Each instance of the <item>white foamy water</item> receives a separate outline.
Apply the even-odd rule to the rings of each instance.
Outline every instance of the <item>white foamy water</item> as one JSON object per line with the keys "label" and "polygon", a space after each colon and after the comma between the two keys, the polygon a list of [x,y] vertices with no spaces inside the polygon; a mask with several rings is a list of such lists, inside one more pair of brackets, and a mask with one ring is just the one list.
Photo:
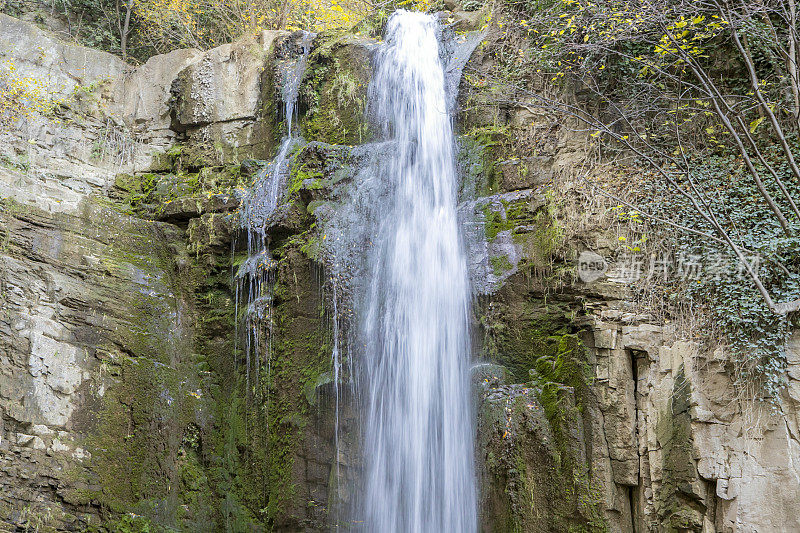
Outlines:
{"label": "white foamy water", "polygon": [[367,388],[364,451],[366,474],[362,510],[365,529],[372,532],[474,532],[476,528],[476,494],[473,461],[473,433],[468,374],[469,354],[468,308],[470,295],[465,257],[457,217],[457,182],[454,161],[454,141],[445,92],[445,80],[439,52],[437,20],[425,14],[397,11],[388,21],[385,44],[376,57],[376,71],[370,91],[374,110],[382,124],[385,138],[397,145],[379,178],[390,182],[382,210],[384,214],[371,253],[371,280],[367,289],[363,330],[366,347],[364,384]]}

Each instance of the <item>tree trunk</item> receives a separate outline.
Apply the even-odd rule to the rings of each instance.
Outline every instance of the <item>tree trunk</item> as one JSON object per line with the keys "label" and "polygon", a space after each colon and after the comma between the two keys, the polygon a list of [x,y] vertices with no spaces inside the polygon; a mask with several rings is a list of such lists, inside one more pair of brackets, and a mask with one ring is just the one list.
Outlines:
{"label": "tree trunk", "polygon": [[133,0],[129,0],[126,6],[126,10],[125,19],[124,23],[120,31],[121,43],[121,51],[123,60],[126,60],[127,52],[127,41],[130,29],[130,23],[131,15],[133,8]]}

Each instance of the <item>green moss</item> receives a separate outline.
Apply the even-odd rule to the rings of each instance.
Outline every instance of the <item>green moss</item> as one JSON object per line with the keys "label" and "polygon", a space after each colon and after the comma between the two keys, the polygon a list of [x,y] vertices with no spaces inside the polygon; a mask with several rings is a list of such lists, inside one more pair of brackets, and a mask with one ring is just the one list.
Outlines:
{"label": "green moss", "polygon": [[137,175],[120,174],[115,177],[115,187],[121,194],[119,204],[122,211],[129,214],[135,213],[149,200],[151,195],[155,190],[158,179],[158,175],[151,173],[146,173]]}
{"label": "green moss", "polygon": [[[218,345],[206,362],[212,376],[220,376],[209,388],[216,414],[217,426],[202,448],[206,450],[208,481],[219,501],[219,521],[228,531],[252,530],[259,523],[278,528],[297,523],[307,504],[304,488],[298,485],[296,459],[303,449],[315,410],[317,387],[328,379],[330,367],[330,342],[328,326],[319,310],[322,304],[317,275],[308,256],[316,239],[311,216],[294,204],[300,203],[296,196],[291,202],[297,212],[299,233],[283,236],[271,244],[278,265],[275,277],[269,360],[252,360],[249,378],[245,376],[243,355],[228,344]],[[222,306],[226,312],[217,317],[204,309],[209,321],[203,331],[221,331],[227,320],[234,320],[233,304]],[[219,308],[226,298],[211,289],[202,299],[207,310]],[[260,346],[267,346],[266,329],[259,331]],[[243,255],[233,261],[241,262]],[[201,351],[212,351],[210,346]]]}
{"label": "green moss", "polygon": [[501,192],[501,169],[497,162],[518,157],[513,130],[509,124],[501,124],[496,120],[487,125],[477,126],[467,129],[459,138],[459,151],[458,158],[466,177],[462,183],[462,194],[472,193],[474,197],[485,196]]}
{"label": "green moss", "polygon": [[[191,419],[193,408],[191,399],[180,386],[183,377],[179,371],[140,357],[125,359],[113,372],[118,373],[120,379],[105,396],[99,417],[100,421],[96,434],[90,441],[94,458],[93,467],[98,476],[102,492],[95,497],[111,511],[122,513],[134,508],[141,508],[146,501],[166,500],[170,493],[170,482],[176,482],[176,471],[172,454],[176,451],[168,442],[169,434],[176,432]],[[173,508],[169,522],[174,524],[177,517]]]}
{"label": "green moss", "polygon": [[[262,368],[261,391],[243,377],[234,345],[235,307],[231,294],[229,242],[219,249],[188,249],[188,244],[207,244],[201,237],[216,235],[195,229],[187,243],[185,232],[175,226],[127,216],[133,212],[150,217],[166,201],[229,188],[240,182],[241,170],[237,165],[165,174],[153,173],[117,176],[115,204],[97,199],[84,204],[80,219],[69,223],[88,235],[111,235],[99,250],[100,294],[86,297],[110,307],[86,310],[103,321],[91,343],[101,364],[98,374],[106,391],[101,398],[90,396],[83,446],[93,454],[89,466],[64,473],[72,488],[64,493],[75,504],[100,504],[107,519],[105,528],[150,527],[155,531],[184,530],[263,530],[268,517],[290,512],[290,504],[281,502],[285,489],[292,483],[291,456],[296,450],[310,409],[303,389],[327,370],[329,348],[321,332],[306,339],[296,330],[279,333],[293,336],[294,349],[286,344],[281,355],[286,361],[285,377],[273,383]],[[284,413],[272,422],[294,428],[294,433],[267,435],[273,404]],[[315,358],[296,367],[293,363],[294,351],[301,343]],[[309,242],[299,240],[280,252],[286,257],[293,248],[308,269],[308,260],[297,251]],[[0,202],[0,219],[16,212],[15,202]],[[283,381],[298,380],[298,389],[286,394]],[[127,512],[142,518],[141,523],[125,524]],[[315,307],[311,313],[320,332],[325,329]],[[285,393],[286,398],[274,403],[259,400]],[[310,274],[302,280],[306,290],[313,284]],[[294,319],[295,309],[286,309],[287,323]],[[215,214],[197,222],[212,222],[223,215]],[[294,272],[285,271],[284,278],[295,281]],[[297,289],[286,284],[287,292],[295,296]],[[115,321],[106,323],[106,314]]]}
{"label": "green moss", "polygon": [[487,307],[481,320],[485,327],[484,352],[488,359],[507,368],[516,383],[528,383],[529,392],[513,397],[500,423],[505,426],[510,418],[513,446],[508,449],[502,440],[495,451],[500,469],[494,471],[496,478],[492,485],[506,486],[507,511],[495,505],[493,511],[499,522],[509,522],[508,531],[539,531],[545,522],[556,531],[603,531],[607,530],[602,511],[603,496],[597,479],[593,477],[585,458],[591,453],[583,448],[590,442],[591,424],[583,421],[588,407],[594,401],[590,387],[592,376],[585,347],[574,332],[568,305],[542,298],[534,298],[527,291],[521,274],[511,278]]}
{"label": "green moss", "polygon": [[323,243],[324,237],[320,235],[318,231],[311,231],[306,235],[305,242],[301,243],[300,251],[307,257],[313,261],[320,262],[320,255],[323,249]]}
{"label": "green moss", "polygon": [[575,334],[549,336],[544,344],[544,350],[538,354],[530,373],[533,382],[537,384],[539,389],[538,397],[553,432],[559,453],[558,466],[562,474],[571,477],[578,466],[569,452],[568,425],[576,418],[573,409],[581,411],[587,399],[590,370],[586,361],[585,348]]}
{"label": "green moss", "polygon": [[[586,351],[580,340],[573,334],[548,337],[547,349],[537,357],[531,376],[538,389],[538,401],[542,406],[554,438],[551,458],[559,480],[562,493],[557,499],[566,503],[557,505],[550,509],[551,518],[557,530],[591,533],[607,531],[608,527],[602,512],[603,495],[596,481],[592,479],[580,449],[583,443],[575,439],[575,426],[581,424],[582,416],[586,403],[590,400],[589,384],[591,375],[586,359]],[[537,489],[523,482],[522,493],[531,492]]]}
{"label": "green moss", "polygon": [[[128,326],[115,332],[113,342],[125,350],[121,355],[103,360],[103,373],[114,381],[103,397],[96,425],[85,443],[93,454],[92,469],[102,490],[93,496],[112,512],[123,513],[135,509],[144,516],[154,508],[159,508],[158,519],[163,526],[175,526],[177,518],[177,503],[167,504],[177,477],[175,459],[182,429],[193,420],[196,400],[189,392],[198,389],[198,383],[192,379],[192,361],[186,358],[191,352],[191,336],[174,336],[175,318],[183,312],[181,303],[174,298],[191,289],[191,281],[176,273],[173,266],[174,252],[165,241],[169,237],[180,239],[179,233],[167,233],[148,223],[120,218],[111,221],[118,235],[100,259],[104,268],[121,279],[137,280],[149,288],[140,293],[136,291],[121,291],[118,296],[128,315]],[[91,216],[94,225],[104,217]]]}
{"label": "green moss", "polygon": [[530,370],[536,368],[539,357],[546,356],[551,358],[557,356],[563,335],[570,334],[570,323],[566,317],[570,310],[557,303],[548,303],[544,301],[531,301],[522,303],[521,307],[511,317],[511,310],[501,302],[493,302],[493,313],[483,317],[482,321],[486,329],[486,338],[484,342],[485,354],[490,360],[507,367],[517,383],[526,382],[530,379]]}
{"label": "green moss", "polygon": [[154,160],[149,170],[156,173],[173,171],[177,168],[183,167],[183,158],[186,147],[184,144],[179,143],[172,146],[165,151],[154,156]]}
{"label": "green moss", "polygon": [[484,229],[488,240],[493,241],[500,232],[513,229],[514,225],[513,221],[506,216],[504,212],[495,211],[489,203],[483,207],[484,219]]}
{"label": "green moss", "polygon": [[307,163],[301,163],[300,165],[296,165],[291,169],[288,193],[290,195],[299,191],[303,187],[303,183],[307,180],[313,180],[311,188],[315,188],[313,184],[317,184],[316,188],[321,188],[322,184],[320,179],[323,175],[320,170],[312,168],[311,169]]}
{"label": "green moss", "polygon": [[232,224],[230,215],[221,213],[206,213],[199,217],[192,219],[187,227],[188,247],[189,251],[193,253],[197,256],[211,254],[215,252],[220,253],[224,253],[228,251],[232,228]]}
{"label": "green moss", "polygon": [[514,265],[511,263],[507,256],[503,255],[501,256],[490,257],[489,261],[495,276],[499,277],[513,268]]}
{"label": "green moss", "polygon": [[149,533],[159,531],[177,531],[172,528],[167,529],[154,525],[152,521],[145,517],[134,513],[130,513],[124,515],[117,519],[113,519],[105,523],[104,525],[110,533]]}
{"label": "green moss", "polygon": [[305,138],[335,144],[356,144],[368,141],[372,136],[365,118],[366,92],[370,77],[369,62],[366,55],[356,57],[352,54],[359,53],[358,45],[352,44],[346,34],[324,34],[317,38],[318,43],[309,58],[309,66],[301,92],[303,99],[307,106],[307,112],[300,122]]}
{"label": "green moss", "polygon": [[[548,282],[551,287],[555,287],[563,283],[572,267],[558,260],[565,244],[564,229],[556,217],[554,204],[548,192],[544,198],[537,196],[515,200],[495,199],[482,205],[483,224],[486,237],[489,242],[494,241],[501,232],[509,232],[513,242],[521,248],[523,259],[518,263],[519,271],[533,275],[542,282]],[[496,276],[508,270],[499,262],[503,259],[490,258],[490,263]]]}
{"label": "green moss", "polygon": [[298,506],[306,503],[299,501],[293,473],[294,458],[302,443],[305,428],[310,422],[311,407],[315,400],[316,387],[327,379],[330,369],[330,334],[318,310],[322,303],[311,270],[310,260],[300,251],[300,240],[289,240],[279,250],[279,283],[272,289],[275,301],[273,335],[273,356],[268,388],[272,403],[268,414],[270,430],[268,441],[267,471],[268,475],[268,503],[264,512],[272,520],[286,520]]}
{"label": "green moss", "polygon": [[460,196],[461,200],[470,200],[478,197],[487,196],[499,192],[498,177],[499,172],[493,152],[494,142],[490,135],[485,135],[478,132],[471,132],[458,137],[458,144],[457,159],[462,172]]}
{"label": "green moss", "polygon": [[[189,173],[180,163],[174,163],[166,173],[118,174],[115,180],[115,190],[113,194],[115,201],[112,205],[122,213],[141,216],[147,218],[153,218],[163,213],[167,205],[173,202],[193,199],[198,203],[214,195],[223,195],[234,196],[235,189],[245,184],[240,164],[212,167],[203,167]],[[178,145],[170,150],[177,150],[182,147]]]}
{"label": "green moss", "polygon": [[[92,453],[91,466],[66,473],[76,487],[69,496],[72,501],[99,502],[108,515],[107,527],[113,530],[125,524],[116,518],[132,512],[161,532],[173,528],[203,529],[218,518],[218,505],[198,449],[184,447],[198,439],[183,437],[195,424],[197,413],[211,411],[206,391],[210,388],[204,381],[211,354],[204,341],[194,336],[206,327],[225,328],[230,336],[232,322],[220,327],[223,315],[233,307],[220,289],[200,291],[204,283],[216,283],[215,273],[193,262],[186,252],[183,233],[176,227],[120,215],[99,204],[86,204],[81,222],[93,232],[104,232],[115,237],[102,250],[100,265],[111,277],[125,284],[111,296],[107,294],[89,297],[89,301],[107,301],[114,307],[106,312],[112,315],[124,315],[124,323],[103,330],[93,344],[101,361],[99,372],[105,391],[101,398],[95,398],[84,445]],[[193,311],[203,310],[205,305],[213,306],[219,314],[199,317]],[[220,356],[229,357],[230,351],[223,350]],[[196,306],[189,304],[197,295]]]}
{"label": "green moss", "polygon": [[[298,194],[301,190],[308,191],[318,191],[333,186],[345,176],[349,175],[350,169],[348,162],[349,150],[345,147],[318,142],[312,142],[299,149],[291,161],[287,191],[290,201],[299,201]],[[318,199],[301,208],[307,214],[313,214],[313,209],[321,203]],[[314,219],[308,218],[309,225]],[[308,201],[307,194],[304,201]]]}
{"label": "green moss", "polygon": [[[482,208],[484,219],[484,230],[489,241],[494,241],[499,233],[505,231],[512,231],[518,228],[523,228],[528,233],[530,226],[542,227],[544,232],[553,223],[547,213],[540,211],[538,205],[532,206],[531,201],[526,198],[510,201],[502,200],[484,204]],[[511,233],[516,243],[523,244],[526,238],[526,233]]]}

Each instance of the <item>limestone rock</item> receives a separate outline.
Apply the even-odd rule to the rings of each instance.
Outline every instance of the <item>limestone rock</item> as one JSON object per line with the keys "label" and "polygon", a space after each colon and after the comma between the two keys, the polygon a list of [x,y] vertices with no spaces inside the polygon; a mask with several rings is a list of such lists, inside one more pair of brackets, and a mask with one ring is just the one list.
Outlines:
{"label": "limestone rock", "polygon": [[246,39],[212,49],[198,57],[188,66],[181,71],[172,88],[175,99],[175,119],[181,127],[201,126],[213,123],[255,118],[260,92],[259,78],[265,66],[266,54],[275,35],[271,33],[266,42],[260,42],[254,39]]}
{"label": "limestone rock", "polygon": [[34,25],[0,13],[0,51],[13,61],[20,76],[43,80],[46,84],[45,91],[49,94],[66,100],[78,89],[100,85],[110,88],[110,83],[122,77],[130,67],[124,62],[112,54],[66,43],[58,39],[48,32],[40,29]]}
{"label": "limestone rock", "polygon": [[145,134],[152,135],[154,131],[169,129],[171,122],[169,102],[172,96],[170,90],[176,75],[206,56],[197,49],[179,49],[166,54],[154,56],[119,81],[120,97],[118,107],[120,114],[132,122],[136,129]]}

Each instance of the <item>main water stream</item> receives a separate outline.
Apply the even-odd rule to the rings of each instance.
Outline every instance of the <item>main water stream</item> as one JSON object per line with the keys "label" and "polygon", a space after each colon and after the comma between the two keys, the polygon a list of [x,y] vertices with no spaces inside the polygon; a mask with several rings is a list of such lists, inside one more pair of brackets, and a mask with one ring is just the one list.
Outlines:
{"label": "main water stream", "polygon": [[[339,380],[354,378],[364,415],[362,429],[363,479],[350,524],[355,529],[379,533],[475,532],[477,528],[477,501],[473,463],[474,434],[469,389],[469,327],[470,285],[457,211],[458,182],[454,158],[455,145],[450,114],[460,69],[477,41],[476,35],[440,48],[441,30],[434,16],[400,10],[388,20],[385,42],[377,46],[373,60],[374,72],[369,91],[370,112],[381,133],[375,143],[351,149],[352,160],[362,161],[351,187],[342,181],[341,201],[319,220],[325,232],[333,316],[332,378],[335,402],[335,488],[340,492],[339,443]],[[273,260],[269,248],[268,229],[285,190],[291,156],[304,142],[292,131],[292,118],[312,35],[302,37],[303,54],[281,75],[287,132],[276,158],[265,167],[243,202],[242,224],[248,234],[248,258],[238,269],[237,300],[246,305],[243,327],[248,370],[265,366],[269,377],[270,355]],[[354,324],[359,347],[358,367],[341,374],[339,339],[339,279],[353,281],[341,291],[353,296],[358,310]],[[341,527],[337,504],[332,502],[333,523]],[[441,58],[449,56],[447,74]]]}
{"label": "main water stream", "polygon": [[370,256],[371,281],[367,287],[362,332],[366,348],[364,384],[367,389],[364,452],[366,472],[362,511],[366,530],[374,532],[470,532],[476,530],[476,495],[473,462],[473,432],[469,390],[469,352],[468,310],[470,293],[464,249],[457,220],[457,178],[454,160],[454,137],[446,98],[444,69],[440,57],[437,22],[433,16],[399,10],[388,20],[385,43],[378,52],[370,97],[385,138],[397,147],[383,165],[389,193],[380,199],[383,215]]}

